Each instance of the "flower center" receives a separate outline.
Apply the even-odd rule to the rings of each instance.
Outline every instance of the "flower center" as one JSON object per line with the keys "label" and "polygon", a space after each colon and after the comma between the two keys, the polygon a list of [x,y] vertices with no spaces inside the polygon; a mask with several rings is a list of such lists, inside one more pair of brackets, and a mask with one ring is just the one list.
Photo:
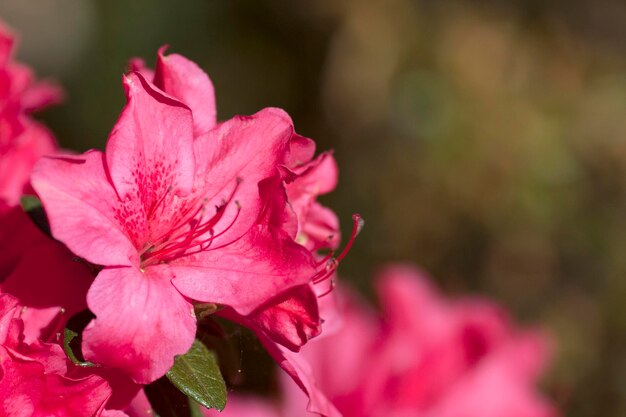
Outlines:
{"label": "flower center", "polygon": [[[198,200],[193,198],[188,204],[183,204],[166,232],[144,244],[140,254],[140,268],[143,269],[151,265],[171,262],[183,256],[190,256],[205,251],[221,248],[230,245],[232,241],[216,247],[211,246],[217,238],[222,236],[234,225],[238,218],[241,210],[241,205],[233,198],[241,181],[237,180],[237,184],[227,200],[215,207],[215,212],[211,217],[207,216],[207,199]],[[231,221],[221,230],[216,232],[217,226],[223,218],[227,208],[233,202],[236,206],[236,212]],[[149,221],[153,219],[156,208],[165,202],[165,194],[158,201],[148,212]]]}

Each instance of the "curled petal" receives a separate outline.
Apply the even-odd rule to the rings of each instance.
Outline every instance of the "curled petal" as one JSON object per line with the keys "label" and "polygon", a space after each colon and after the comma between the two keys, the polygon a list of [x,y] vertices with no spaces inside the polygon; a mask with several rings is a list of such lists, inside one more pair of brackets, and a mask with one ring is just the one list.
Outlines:
{"label": "curled petal", "polygon": [[214,88],[212,83],[208,76],[197,64],[178,54],[164,55],[165,48],[160,48],[158,56],[154,79],[155,84],[164,91],[184,103],[192,110],[195,136],[199,136],[207,132],[216,125],[216,108]]}

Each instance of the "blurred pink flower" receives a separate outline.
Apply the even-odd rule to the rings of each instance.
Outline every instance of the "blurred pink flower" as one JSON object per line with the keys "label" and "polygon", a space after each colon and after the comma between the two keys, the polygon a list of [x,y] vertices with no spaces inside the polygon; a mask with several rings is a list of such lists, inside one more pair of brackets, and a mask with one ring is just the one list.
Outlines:
{"label": "blurred pink flower", "polygon": [[367,415],[387,416],[390,409],[401,415],[417,410],[428,416],[439,417],[471,416],[490,417],[548,417],[556,415],[556,411],[532,386],[545,366],[550,350],[547,336],[537,331],[520,331],[512,324],[504,311],[487,300],[472,298],[448,301],[438,295],[421,273],[410,266],[396,266],[384,270],[377,286],[383,309],[385,324],[373,354],[376,359],[369,370],[369,378],[360,390],[364,393],[361,402]]}
{"label": "blurred pink flower", "polygon": [[19,198],[27,188],[29,175],[34,164],[41,156],[53,152],[56,146],[52,135],[44,126],[36,122],[28,116],[31,112],[60,101],[62,96],[61,91],[57,86],[47,82],[35,81],[31,70],[27,67],[14,61],[12,57],[15,42],[15,38],[0,21],[0,200],[4,200],[4,205],[13,206],[19,203]]}
{"label": "blurred pink flower", "polygon": [[[41,160],[34,169],[32,182],[46,209],[53,234],[79,256],[103,267],[87,294],[87,303],[96,316],[83,333],[83,353],[88,360],[124,370],[138,383],[148,383],[163,375],[173,363],[173,356],[188,351],[195,334],[195,317],[190,299],[229,306],[240,315],[247,315],[272,297],[292,287],[307,283],[316,272],[312,254],[283,229],[288,212],[277,166],[283,161],[293,132],[292,120],[281,110],[266,109],[252,116],[234,118],[217,126],[209,113],[200,121],[181,103],[160,91],[136,72],[124,78],[128,102],[109,139],[105,154],[93,150],[77,157],[52,157]],[[195,80],[191,70],[187,80]]]}
{"label": "blurred pink flower", "polygon": [[[340,292],[338,301],[342,322],[339,330],[330,334],[326,332],[302,348],[300,355],[310,368],[319,389],[345,417],[382,416],[470,417],[552,417],[558,415],[557,411],[535,388],[536,379],[544,368],[549,354],[549,339],[542,332],[517,330],[502,310],[487,300],[468,298],[450,301],[441,297],[414,267],[398,265],[384,270],[376,283],[383,311],[381,319],[349,293]],[[259,406],[263,416],[287,417],[311,415],[306,410],[307,399],[296,388],[291,380],[283,377],[281,381],[282,393],[280,402],[265,402]],[[258,398],[231,395],[222,416],[227,417],[244,416],[262,400]],[[212,411],[206,411],[208,417],[218,416]]]}

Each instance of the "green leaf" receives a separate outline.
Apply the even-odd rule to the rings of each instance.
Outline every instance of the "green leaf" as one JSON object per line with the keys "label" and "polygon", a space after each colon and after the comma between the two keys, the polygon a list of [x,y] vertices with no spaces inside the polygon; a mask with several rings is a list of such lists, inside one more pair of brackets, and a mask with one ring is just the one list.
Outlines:
{"label": "green leaf", "polygon": [[191,348],[187,353],[176,357],[173,367],[167,372],[166,376],[178,389],[201,405],[207,408],[214,408],[222,411],[226,403],[226,386],[223,378],[220,372],[215,353],[211,351],[200,341],[196,339]]}
{"label": "green leaf", "polygon": [[190,410],[190,417],[204,417],[204,415],[202,411],[201,412],[202,407],[192,399],[188,397],[188,402]]}
{"label": "green leaf", "polygon": [[35,209],[41,208],[42,206],[41,202],[40,201],[36,196],[30,195],[23,195],[20,200],[21,206],[25,212],[29,212]]}
{"label": "green leaf", "polygon": [[78,333],[68,328],[64,328],[64,332],[63,349],[71,361],[76,365],[83,367],[96,367],[99,366],[91,362],[79,360],[75,354],[71,345],[78,335]]}
{"label": "green leaf", "polygon": [[240,392],[251,392],[268,396],[278,395],[279,390],[274,361],[252,331],[247,328],[230,321],[212,315],[204,320],[198,322],[197,338],[218,356],[219,366],[228,388],[233,388]]}
{"label": "green leaf", "polygon": [[163,377],[146,386],[145,385],[144,390],[152,408],[152,416],[159,417],[203,417],[200,407],[196,402],[177,389],[166,377]]}

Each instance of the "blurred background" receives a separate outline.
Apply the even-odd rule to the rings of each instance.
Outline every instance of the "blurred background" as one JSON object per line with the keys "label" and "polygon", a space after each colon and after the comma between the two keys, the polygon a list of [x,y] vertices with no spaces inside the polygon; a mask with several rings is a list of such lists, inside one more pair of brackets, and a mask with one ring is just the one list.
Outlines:
{"label": "blurred background", "polygon": [[370,281],[377,264],[399,260],[413,261],[427,270],[448,294],[481,293],[506,305],[521,322],[542,324],[556,334],[559,355],[543,386],[569,416],[626,416],[626,24],[626,3],[619,1],[574,0],[566,2],[520,1],[333,0],[299,1],[188,0],[184,2],[145,0],[0,0],[0,14],[20,35],[19,59],[33,65],[40,76],[57,79],[67,90],[67,102],[41,115],[64,147],[79,150],[103,146],[124,102],[120,80],[130,57],[141,56],[152,66],[157,48],[165,43],[203,66],[216,85],[219,119],[255,112],[265,106],[281,106],[292,115],[298,132],[316,140],[320,150],[334,148],[341,170],[340,186],[323,201],[336,209],[348,233],[351,212],[361,212],[367,225],[341,270],[343,276],[371,296]]}

